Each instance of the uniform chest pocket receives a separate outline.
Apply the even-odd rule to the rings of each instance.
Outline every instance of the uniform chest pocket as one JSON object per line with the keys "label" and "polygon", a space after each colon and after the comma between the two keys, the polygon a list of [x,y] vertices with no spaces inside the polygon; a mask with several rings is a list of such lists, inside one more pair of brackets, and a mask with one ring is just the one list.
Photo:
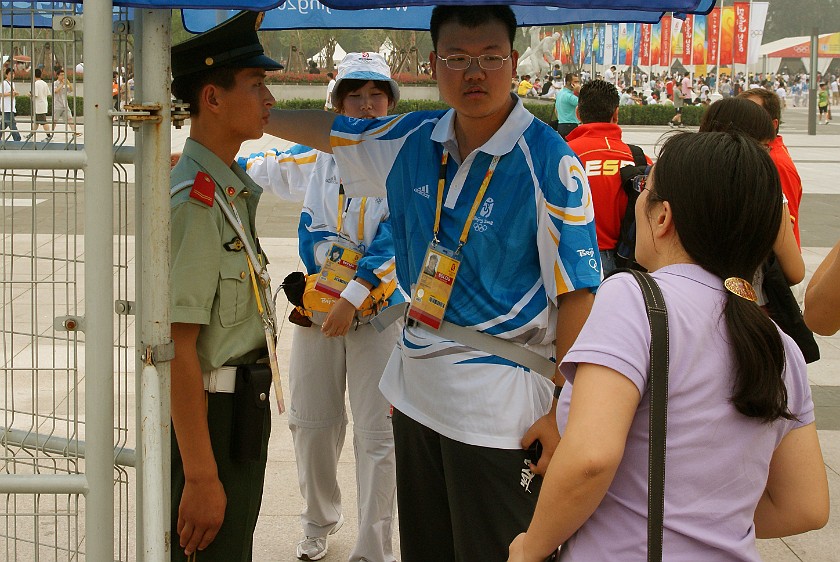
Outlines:
{"label": "uniform chest pocket", "polygon": [[235,326],[247,320],[257,313],[255,299],[247,262],[243,251],[231,256],[225,256],[222,260],[220,266],[219,293],[219,304],[218,308],[221,325],[225,327]]}

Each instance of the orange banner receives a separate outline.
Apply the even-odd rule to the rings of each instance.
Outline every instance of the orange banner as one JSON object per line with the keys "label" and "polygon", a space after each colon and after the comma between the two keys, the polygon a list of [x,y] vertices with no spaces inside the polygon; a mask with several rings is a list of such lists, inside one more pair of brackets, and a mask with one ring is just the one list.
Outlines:
{"label": "orange banner", "polygon": [[722,7],[720,18],[720,65],[728,65],[732,64],[733,58],[733,47],[735,23],[735,14],[733,6]]}
{"label": "orange banner", "polygon": [[651,64],[660,64],[661,56],[661,44],[662,22],[652,25],[650,39],[650,56]]}
{"label": "orange banner", "polygon": [[666,15],[662,17],[660,24],[661,30],[661,46],[660,65],[670,67],[672,60],[671,52],[672,36],[671,32],[672,30],[671,15]]}

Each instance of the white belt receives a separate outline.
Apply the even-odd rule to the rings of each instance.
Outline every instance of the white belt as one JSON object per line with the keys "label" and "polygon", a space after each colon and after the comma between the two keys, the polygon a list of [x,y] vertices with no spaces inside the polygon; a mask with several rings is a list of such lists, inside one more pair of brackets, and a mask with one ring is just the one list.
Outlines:
{"label": "white belt", "polygon": [[237,366],[224,366],[207,373],[203,373],[204,389],[211,393],[234,393],[235,387]]}

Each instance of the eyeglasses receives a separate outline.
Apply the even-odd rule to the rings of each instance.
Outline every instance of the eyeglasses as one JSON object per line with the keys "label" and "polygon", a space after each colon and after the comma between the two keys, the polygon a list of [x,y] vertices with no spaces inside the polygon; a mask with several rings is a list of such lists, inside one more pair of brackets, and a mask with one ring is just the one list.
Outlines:
{"label": "eyeglasses", "polygon": [[461,71],[466,70],[472,65],[472,61],[476,60],[481,69],[489,71],[493,71],[501,69],[506,61],[511,57],[511,54],[505,57],[498,55],[485,54],[475,57],[464,54],[456,54],[446,57],[442,57],[436,54],[437,58],[445,63],[446,66],[451,70]]}

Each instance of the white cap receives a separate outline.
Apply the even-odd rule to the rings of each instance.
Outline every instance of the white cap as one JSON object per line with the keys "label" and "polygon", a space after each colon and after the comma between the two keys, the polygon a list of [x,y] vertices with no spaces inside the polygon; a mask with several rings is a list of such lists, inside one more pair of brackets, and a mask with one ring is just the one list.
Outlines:
{"label": "white cap", "polygon": [[398,103],[400,96],[399,86],[391,77],[390,68],[383,56],[377,53],[365,52],[355,52],[347,54],[339,64],[335,85],[331,94],[333,106],[337,103],[335,98],[338,87],[342,80],[347,79],[370,81],[386,81],[390,83],[394,104]]}

